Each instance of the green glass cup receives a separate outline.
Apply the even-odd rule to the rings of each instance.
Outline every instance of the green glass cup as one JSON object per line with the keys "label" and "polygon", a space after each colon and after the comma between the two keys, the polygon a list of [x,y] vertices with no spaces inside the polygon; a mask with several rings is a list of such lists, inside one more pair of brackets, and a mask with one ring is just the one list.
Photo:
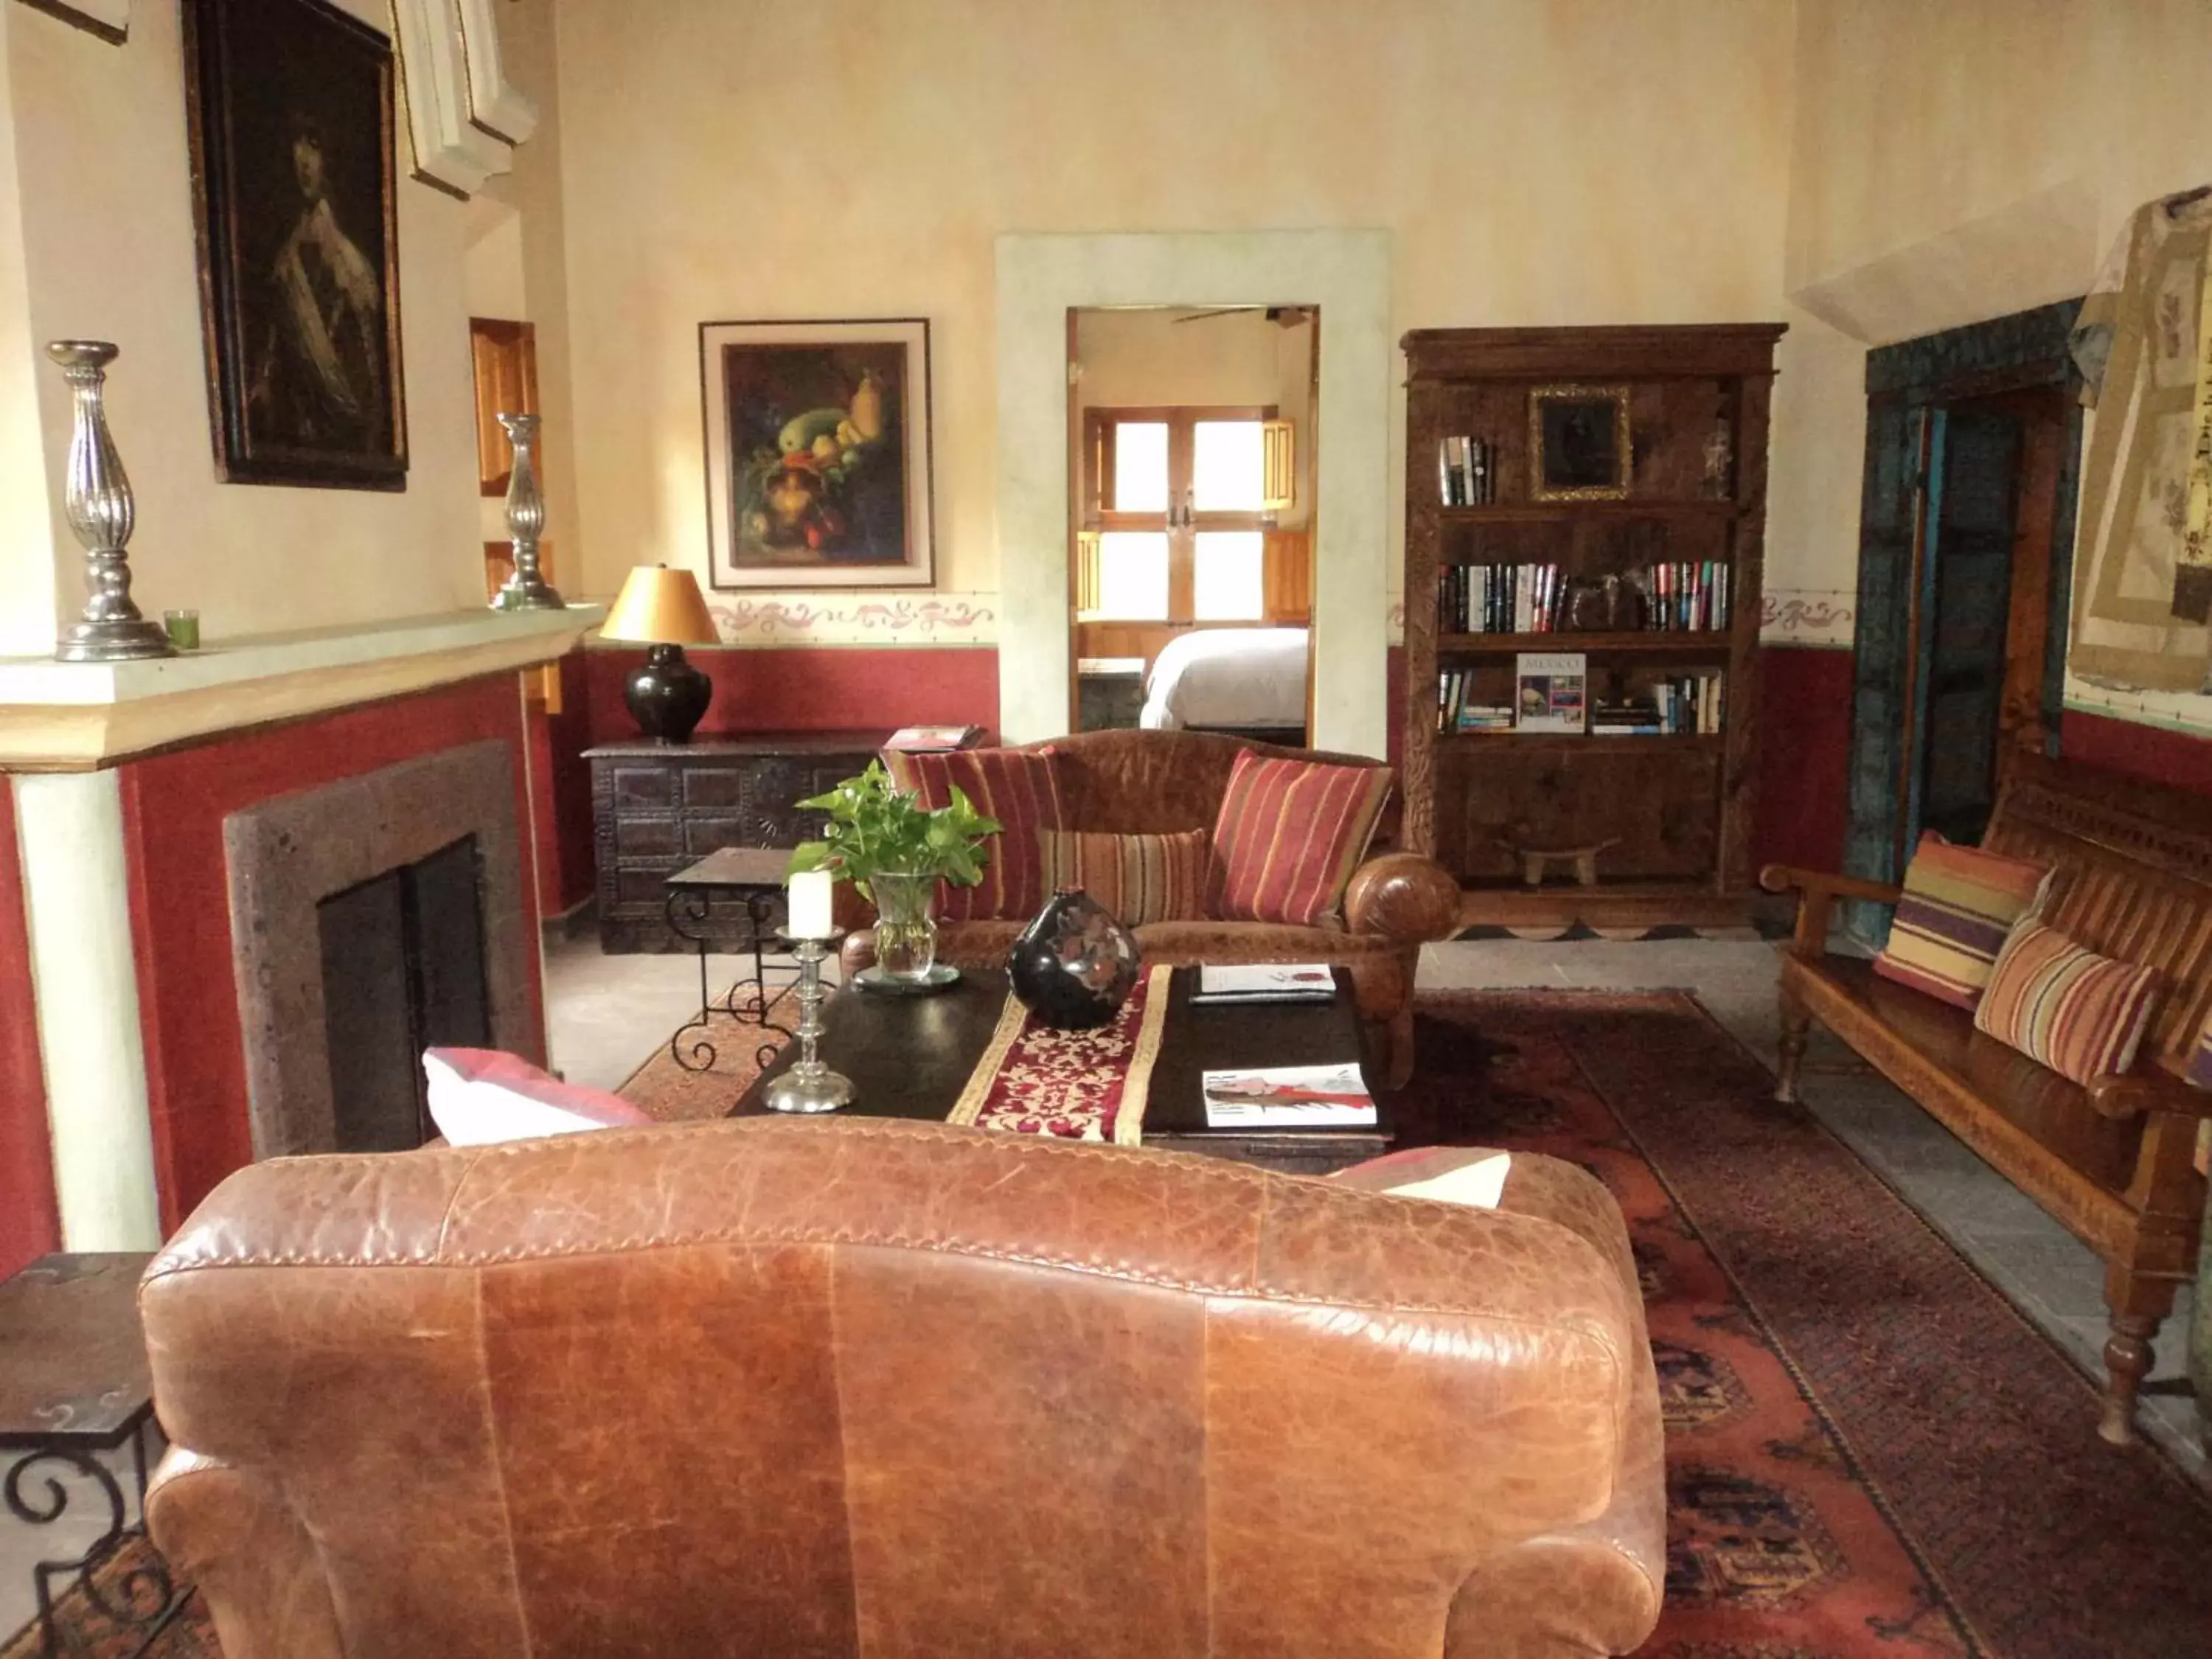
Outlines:
{"label": "green glass cup", "polygon": [[195,651],[200,647],[200,629],[199,617],[197,610],[167,610],[163,614],[163,625],[169,639],[178,650],[185,652]]}

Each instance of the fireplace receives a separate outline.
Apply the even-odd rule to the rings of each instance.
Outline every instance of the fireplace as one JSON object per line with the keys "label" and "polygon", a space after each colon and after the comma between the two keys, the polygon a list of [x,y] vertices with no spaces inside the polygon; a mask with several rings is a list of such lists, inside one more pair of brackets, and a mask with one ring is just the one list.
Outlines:
{"label": "fireplace", "polygon": [[480,862],[474,835],[422,858],[319,900],[317,907],[325,1016],[325,1043],[331,1083],[335,1150],[342,1152],[402,1151],[418,1146],[433,1133],[420,1055],[430,1046],[483,1047],[491,1041],[482,932]]}
{"label": "fireplace", "polygon": [[254,1157],[405,1149],[425,1139],[419,1056],[422,1047],[442,1043],[500,1048],[541,1060],[528,989],[529,925],[525,908],[511,748],[486,740],[255,805],[225,819],[234,952]]}

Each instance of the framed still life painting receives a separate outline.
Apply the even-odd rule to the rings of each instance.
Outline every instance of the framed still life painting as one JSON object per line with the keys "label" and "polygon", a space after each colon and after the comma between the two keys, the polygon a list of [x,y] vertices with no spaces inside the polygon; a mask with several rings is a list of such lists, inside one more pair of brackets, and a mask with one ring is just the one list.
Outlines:
{"label": "framed still life painting", "polygon": [[921,319],[860,321],[706,323],[700,329],[711,583],[716,589],[923,586],[934,581],[930,471],[928,323]]}
{"label": "framed still life painting", "polygon": [[186,0],[182,9],[189,122],[210,407],[218,473],[226,482],[404,489],[407,466],[396,230],[393,54],[388,37],[324,0]]}

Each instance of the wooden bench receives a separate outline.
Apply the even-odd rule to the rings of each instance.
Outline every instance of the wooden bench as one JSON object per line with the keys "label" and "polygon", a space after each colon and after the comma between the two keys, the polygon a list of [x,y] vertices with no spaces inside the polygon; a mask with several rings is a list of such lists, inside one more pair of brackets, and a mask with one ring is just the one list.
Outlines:
{"label": "wooden bench", "polygon": [[2108,1382],[2100,1434],[2116,1443],[2131,1438],[2136,1389],[2152,1362],[2152,1340],[2194,1266],[2207,1185],[2195,1162],[2200,1124],[2212,1115],[2212,1095],[2179,1080],[2212,999],[2212,810],[2203,798],[2027,753],[2010,758],[1984,844],[1991,850],[2055,866],[2043,915],[2058,930],[2095,951],[2159,969],[2164,993],[2133,1071],[2081,1087],[1973,1029],[1971,1013],[1875,975],[1869,962],[1826,952],[1832,904],[1841,897],[1895,903],[1898,887],[1775,866],[1760,875],[1767,890],[1801,892],[1796,933],[1780,976],[1781,1066],[1776,1098],[1793,1102],[1810,1023],[1824,1024],[2100,1255],[2106,1266]]}

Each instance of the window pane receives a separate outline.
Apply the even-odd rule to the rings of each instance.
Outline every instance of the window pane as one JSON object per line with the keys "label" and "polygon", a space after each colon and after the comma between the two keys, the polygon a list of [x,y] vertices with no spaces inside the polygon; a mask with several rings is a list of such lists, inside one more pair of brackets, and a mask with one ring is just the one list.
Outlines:
{"label": "window pane", "polygon": [[1106,532],[1100,537],[1099,617],[1121,620],[1165,621],[1169,608],[1169,554],[1167,536],[1161,532]]}
{"label": "window pane", "polygon": [[1122,422],[1115,423],[1114,489],[1108,510],[1124,512],[1164,512],[1168,507],[1168,426],[1163,422]]}
{"label": "window pane", "polygon": [[1253,421],[1222,422],[1196,422],[1194,441],[1194,501],[1197,511],[1259,511],[1263,499],[1262,426]]}
{"label": "window pane", "polygon": [[1264,616],[1262,533],[1258,532],[1199,532],[1195,538],[1194,581],[1194,619],[1201,621],[1259,620]]}

